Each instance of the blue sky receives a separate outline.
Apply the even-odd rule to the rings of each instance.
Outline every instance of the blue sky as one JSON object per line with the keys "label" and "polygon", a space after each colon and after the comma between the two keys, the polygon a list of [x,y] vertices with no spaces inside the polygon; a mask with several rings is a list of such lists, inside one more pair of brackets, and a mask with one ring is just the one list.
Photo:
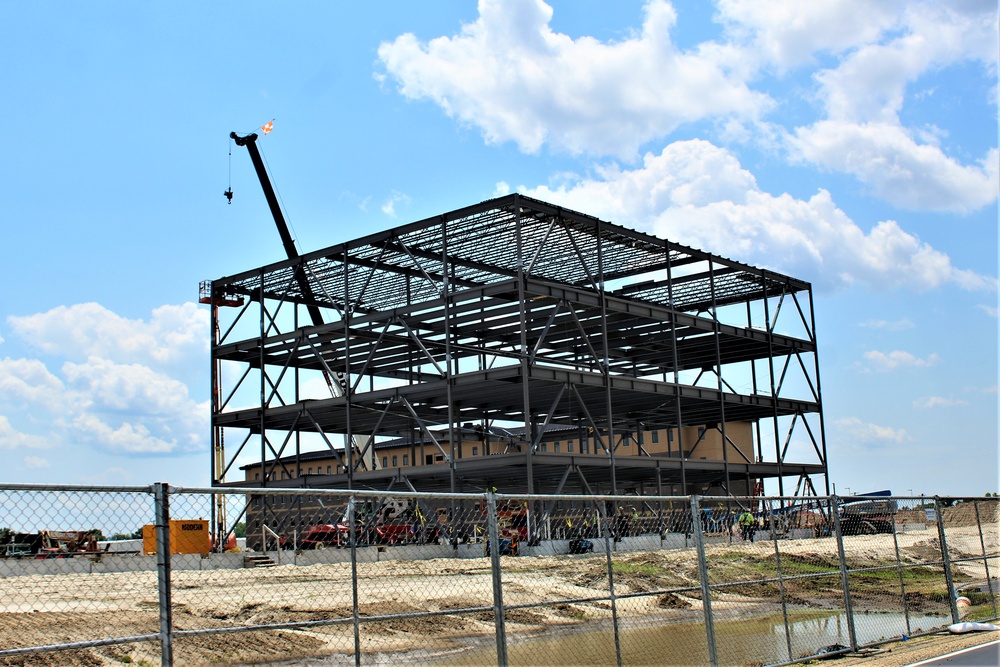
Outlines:
{"label": "blue sky", "polygon": [[[813,282],[831,479],[842,493],[888,488],[898,493],[971,494],[998,491],[997,331],[998,197],[996,3],[976,0],[950,2],[726,0],[716,2],[483,0],[474,2],[60,4],[0,4],[0,110],[5,126],[0,175],[3,195],[0,287],[0,482],[208,484],[208,312],[197,304],[197,283],[279,260],[283,251],[244,149],[229,154],[229,131],[249,132],[273,117],[276,129],[260,142],[300,248],[309,251],[515,190],[720,254],[785,272]],[[221,194],[232,183],[232,206]]]}

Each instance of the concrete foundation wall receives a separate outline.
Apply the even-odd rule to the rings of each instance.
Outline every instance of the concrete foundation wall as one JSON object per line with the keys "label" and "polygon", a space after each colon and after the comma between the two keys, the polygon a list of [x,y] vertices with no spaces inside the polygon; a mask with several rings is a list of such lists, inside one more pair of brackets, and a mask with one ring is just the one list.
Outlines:
{"label": "concrete foundation wall", "polygon": [[[0,577],[11,577],[35,575],[84,574],[156,571],[156,555],[118,554],[110,551],[98,557],[82,557],[58,559],[0,559]],[[456,546],[432,544],[358,547],[356,553],[359,562],[375,562],[397,560],[459,559],[485,558],[485,544],[478,542]],[[206,571],[240,569],[244,567],[244,557],[256,552],[241,552],[211,554],[207,556],[179,554],[172,557],[171,566],[174,571]],[[617,542],[611,542],[612,553],[634,553],[667,549],[693,548],[693,538],[680,533],[668,533],[662,537],[652,534],[623,538]],[[276,564],[302,566],[350,562],[351,552],[349,548],[323,550],[266,552]],[[533,546],[521,543],[520,556],[551,556],[569,554],[569,539],[545,540]],[[705,538],[707,543],[741,542],[737,539],[718,535]],[[604,553],[606,540],[593,537],[594,553]],[[770,540],[767,531],[760,531],[755,541]],[[803,530],[801,537],[812,537],[810,530]]]}
{"label": "concrete foundation wall", "polygon": [[661,541],[661,548],[666,549],[679,549],[686,548],[693,545],[693,537],[688,537],[684,534],[680,533],[669,533],[664,535]]}
{"label": "concrete foundation wall", "polygon": [[107,555],[98,560],[92,561],[86,558],[76,559],[87,562],[90,566],[90,573],[110,573],[152,571],[156,571],[156,556],[135,555]]}
{"label": "concrete foundation wall", "polygon": [[[335,548],[333,549],[309,550],[298,552],[285,551],[281,556],[281,564],[294,564],[300,566],[335,563],[349,563],[351,559],[351,548]],[[357,547],[356,552],[357,562],[377,562],[379,558],[378,547]],[[267,554],[277,563],[278,559],[274,551]]]}

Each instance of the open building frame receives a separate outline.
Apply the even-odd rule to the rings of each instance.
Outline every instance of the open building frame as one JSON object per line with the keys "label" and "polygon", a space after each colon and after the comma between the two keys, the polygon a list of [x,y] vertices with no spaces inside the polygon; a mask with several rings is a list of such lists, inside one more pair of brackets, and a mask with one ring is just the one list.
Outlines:
{"label": "open building frame", "polygon": [[[829,492],[811,284],[520,195],[512,194],[203,284],[202,302],[212,303],[212,485],[387,489],[458,492],[498,487],[505,492],[663,495],[764,493],[787,495]],[[434,446],[444,463],[381,468],[374,451],[387,439]],[[588,454],[541,451],[546,439],[569,430],[594,439]],[[643,451],[641,433],[675,428],[678,440],[666,454]],[[319,451],[337,460],[330,474],[301,475],[296,462]],[[753,426],[753,456],[731,442],[726,426],[739,422]],[[721,458],[703,459],[695,455],[704,432],[721,434]],[[484,442],[482,457],[461,456],[461,440],[472,436]],[[235,480],[239,467],[266,471],[259,481]]]}

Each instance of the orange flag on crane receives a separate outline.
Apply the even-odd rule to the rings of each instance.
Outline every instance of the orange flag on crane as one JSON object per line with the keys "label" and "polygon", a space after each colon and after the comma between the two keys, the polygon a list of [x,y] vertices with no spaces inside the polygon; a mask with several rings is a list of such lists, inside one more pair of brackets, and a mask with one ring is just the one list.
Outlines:
{"label": "orange flag on crane", "polygon": [[273,120],[266,123],[260,128],[265,136],[273,130]]}

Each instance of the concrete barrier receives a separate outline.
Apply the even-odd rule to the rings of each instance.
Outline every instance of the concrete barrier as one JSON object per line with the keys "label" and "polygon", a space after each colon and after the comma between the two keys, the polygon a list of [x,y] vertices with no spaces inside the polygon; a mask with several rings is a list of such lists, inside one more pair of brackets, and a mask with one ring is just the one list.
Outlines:
{"label": "concrete barrier", "polygon": [[128,539],[130,540],[98,541],[98,549],[106,553],[129,552],[135,552],[142,553],[143,545],[142,539]]}
{"label": "concrete barrier", "polygon": [[660,541],[660,548],[665,549],[683,549],[693,545],[693,539],[681,533],[669,533],[664,535]]}
{"label": "concrete barrier", "polygon": [[659,550],[661,547],[661,541],[659,535],[655,534],[650,534],[622,538],[616,544],[615,550],[619,552],[628,552],[651,551]]}
{"label": "concrete barrier", "polygon": [[174,571],[197,570],[202,570],[201,562],[203,558],[200,554],[175,554],[171,556],[171,567]]}
{"label": "concrete barrier", "polygon": [[459,545],[457,550],[450,545],[426,544],[418,545],[400,545],[388,547],[378,553],[378,561],[403,560],[422,560],[438,558],[451,558],[457,555],[457,551],[473,545]]}
{"label": "concrete barrier", "polygon": [[[282,552],[282,564],[291,563],[302,566],[337,563],[349,563],[351,559],[351,551],[349,547],[331,548],[315,550],[306,550],[298,552]],[[357,562],[377,562],[378,556],[376,547],[357,547],[356,552]],[[272,560],[278,561],[272,554]]]}
{"label": "concrete barrier", "polygon": [[207,571],[237,569],[243,567],[243,561],[245,554],[240,552],[233,552],[220,554],[216,553],[211,554],[206,558],[201,558],[200,563],[200,570]]}
{"label": "concrete barrier", "polygon": [[156,557],[139,555],[135,554],[131,555],[120,555],[108,554],[92,562],[91,572],[104,574],[111,573],[129,572],[152,571],[156,571]]}
{"label": "concrete barrier", "polygon": [[522,555],[531,556],[549,556],[567,554],[569,550],[569,540],[560,540],[545,540],[534,546],[526,546],[523,542],[521,545]]}
{"label": "concrete barrier", "polygon": [[788,531],[785,536],[785,539],[809,539],[815,537],[814,531],[810,528],[795,528]]}
{"label": "concrete barrier", "polygon": [[[32,575],[52,575],[76,573],[98,574],[156,571],[156,557],[137,554],[116,553],[110,550],[98,556],[52,559],[0,559],[0,577],[12,577]],[[359,547],[356,551],[359,562],[373,562],[399,560],[425,560],[437,558],[458,558],[463,559],[484,558],[485,552],[484,543],[479,542],[459,545],[423,544]],[[244,556],[255,552],[242,552],[202,555],[194,554],[174,554],[171,560],[172,569],[178,571],[212,571],[244,568]],[[692,540],[679,533],[670,533],[662,537],[654,534],[622,538],[618,543],[611,542],[613,553],[624,553],[685,548],[692,546]],[[276,564],[303,566],[336,563],[350,563],[350,548],[298,551],[282,551],[279,558],[276,552],[266,553]],[[544,540],[533,547],[521,542],[519,554],[523,557],[565,555],[569,553],[569,539]],[[604,553],[605,543],[603,538],[591,538],[595,553]],[[711,543],[730,541],[728,536],[712,536]]]}
{"label": "concrete barrier", "polygon": [[914,532],[926,531],[928,527],[924,522],[907,522],[905,523],[897,523],[896,526],[897,533]]}
{"label": "concrete barrier", "polygon": [[91,560],[85,557],[75,557],[73,558],[62,558],[38,560],[32,560],[20,561],[25,565],[28,572],[32,574],[53,574],[90,573],[92,564]]}

